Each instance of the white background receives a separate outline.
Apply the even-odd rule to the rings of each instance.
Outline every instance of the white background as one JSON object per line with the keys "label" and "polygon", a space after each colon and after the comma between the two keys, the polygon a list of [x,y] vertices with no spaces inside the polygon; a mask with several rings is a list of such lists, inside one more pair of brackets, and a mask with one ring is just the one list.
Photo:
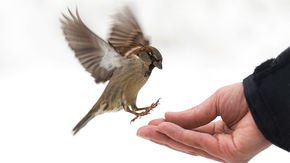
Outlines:
{"label": "white background", "polygon": [[[136,136],[137,129],[154,118],[162,117],[166,111],[177,111],[189,108],[200,103],[217,89],[222,86],[241,81],[252,72],[255,67],[263,61],[269,58],[274,57],[290,45],[290,0],[239,0],[235,1],[225,0],[195,0],[191,1],[181,0],[143,0],[130,1],[96,0],[69,1],[51,0],[0,0],[0,152],[0,162],[6,163],[15,162],[45,163],[60,162],[124,162],[133,163],[163,162],[214,162],[204,158],[192,156],[174,151],[142,139]],[[146,106],[161,97],[161,105],[149,115],[138,120],[132,124],[128,122],[134,117],[122,111],[115,113],[105,114],[95,118],[76,136],[72,136],[71,129],[87,112],[97,100],[105,86],[104,84],[96,85],[90,75],[85,71],[74,57],[72,52],[68,47],[61,32],[59,20],[62,12],[66,12],[67,7],[73,9],[77,6],[84,21],[89,27],[103,38],[107,37],[111,21],[110,16],[116,12],[123,6],[129,4],[133,6],[145,32],[151,39],[152,44],[160,50],[164,57],[163,70],[155,70],[145,87],[141,90],[138,100],[138,106]],[[290,160],[289,154],[281,149],[272,146],[253,158],[251,162],[285,162]]]}

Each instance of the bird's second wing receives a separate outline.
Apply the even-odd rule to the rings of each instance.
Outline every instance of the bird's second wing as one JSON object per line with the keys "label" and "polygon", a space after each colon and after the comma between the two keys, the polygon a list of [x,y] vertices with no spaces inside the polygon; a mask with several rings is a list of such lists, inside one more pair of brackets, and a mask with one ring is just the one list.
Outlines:
{"label": "bird's second wing", "polygon": [[111,46],[102,39],[95,34],[84,24],[79,15],[77,10],[76,13],[76,17],[68,8],[69,16],[63,15],[63,19],[61,19],[62,27],[63,32],[68,43],[71,48],[75,53],[75,55],[86,70],[91,73],[91,74],[95,79],[96,83],[103,82],[109,80],[113,73],[115,69],[121,66],[121,62],[123,57],[116,52]]}
{"label": "bird's second wing", "polygon": [[129,7],[125,7],[123,11],[117,14],[113,17],[114,21],[108,41],[114,48],[119,54],[123,55],[130,49],[140,45],[149,45],[149,40],[145,38],[140,26],[135,17],[133,13]]}

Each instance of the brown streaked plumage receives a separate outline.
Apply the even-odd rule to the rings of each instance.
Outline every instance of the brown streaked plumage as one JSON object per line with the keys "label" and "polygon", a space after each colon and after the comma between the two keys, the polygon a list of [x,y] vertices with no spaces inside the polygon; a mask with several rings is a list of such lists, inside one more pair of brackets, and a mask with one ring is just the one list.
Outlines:
{"label": "brown streaked plumage", "polygon": [[109,37],[108,41],[114,48],[119,54],[123,55],[134,47],[142,45],[143,46],[148,46],[149,44],[149,40],[145,38],[140,26],[137,21],[135,17],[129,7],[125,7],[122,13],[119,13],[113,16],[113,17],[115,21],[111,29],[110,37]]}
{"label": "brown streaked plumage", "polygon": [[132,121],[141,116],[148,114],[153,108],[157,106],[159,100],[148,107],[138,108],[136,105],[137,96],[139,91],[147,81],[154,67],[162,68],[162,57],[159,51],[155,48],[149,45],[149,41],[145,37],[137,21],[130,8],[126,7],[122,12],[114,16],[114,23],[112,27],[108,43],[92,32],[82,21],[77,10],[75,16],[68,8],[69,16],[63,15],[63,19],[61,19],[63,32],[68,43],[71,48],[75,53],[75,55],[87,71],[91,73],[97,83],[102,82],[109,81],[104,91],[97,102],[85,116],[73,129],[74,135],[94,117],[105,112],[118,111],[122,109],[135,115],[136,116]]}

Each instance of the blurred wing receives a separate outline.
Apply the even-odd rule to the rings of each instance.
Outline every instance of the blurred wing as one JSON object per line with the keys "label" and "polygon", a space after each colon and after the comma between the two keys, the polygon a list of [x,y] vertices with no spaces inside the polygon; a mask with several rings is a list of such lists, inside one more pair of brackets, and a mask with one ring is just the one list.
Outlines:
{"label": "blurred wing", "polygon": [[143,45],[149,45],[149,40],[145,38],[143,33],[137,21],[130,8],[126,7],[123,11],[123,12],[117,14],[112,18],[114,18],[114,22],[111,31],[108,41],[114,48],[119,54],[124,55],[127,51],[136,46]]}
{"label": "blurred wing", "polygon": [[96,35],[84,24],[79,15],[77,10],[76,12],[76,16],[72,14],[72,12],[68,9],[70,16],[63,15],[63,19],[61,19],[62,27],[63,32],[68,43],[71,48],[75,53],[75,55],[86,70],[91,73],[97,83],[102,82],[109,80],[113,72],[116,68],[121,66],[121,61],[123,57],[116,52],[111,46],[102,39]]}

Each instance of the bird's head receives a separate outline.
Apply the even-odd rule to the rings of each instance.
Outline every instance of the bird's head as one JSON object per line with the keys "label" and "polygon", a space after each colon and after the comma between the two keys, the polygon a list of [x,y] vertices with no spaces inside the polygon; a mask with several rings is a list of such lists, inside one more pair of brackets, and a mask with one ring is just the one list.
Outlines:
{"label": "bird's head", "polygon": [[156,68],[162,69],[162,57],[161,53],[155,48],[150,46],[145,48],[143,48],[145,49],[141,51],[139,55],[140,58],[146,63],[151,66],[158,67]]}

